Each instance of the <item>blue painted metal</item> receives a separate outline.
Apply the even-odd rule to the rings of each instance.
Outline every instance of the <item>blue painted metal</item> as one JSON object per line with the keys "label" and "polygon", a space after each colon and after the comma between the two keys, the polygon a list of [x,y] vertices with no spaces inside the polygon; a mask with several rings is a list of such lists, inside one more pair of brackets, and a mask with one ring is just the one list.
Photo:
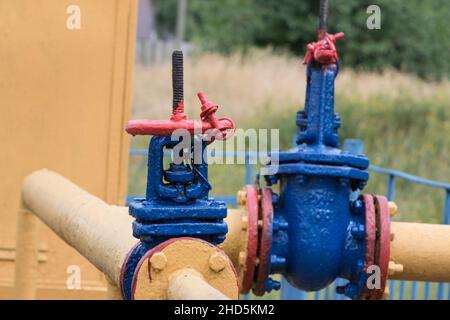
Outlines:
{"label": "blue painted metal", "polygon": [[326,287],[324,296],[324,300],[330,300],[330,286]]}
{"label": "blue painted metal", "polygon": [[[230,196],[222,195],[214,195],[214,199],[215,199],[218,201],[224,202],[227,206],[236,207],[237,205],[237,203],[236,196],[228,195]],[[130,203],[136,198],[142,198],[146,196],[138,195],[127,195],[126,200],[126,204],[128,207]]]}
{"label": "blue painted metal", "polygon": [[[446,189],[445,192],[444,213],[443,223],[446,224],[450,224],[450,189]],[[440,283],[438,286],[438,299],[443,300],[445,296],[445,287],[448,290],[447,299],[450,299],[450,284],[444,285],[446,284]]]}
{"label": "blue painted metal", "polygon": [[438,285],[437,298],[438,300],[442,300],[444,299],[445,291],[445,284],[443,283],[439,283]]}
{"label": "blue painted metal", "polygon": [[[174,237],[181,236],[194,236],[216,244],[221,243],[224,239],[228,228],[222,219],[226,217],[227,209],[225,203],[210,198],[208,194],[211,187],[208,181],[208,165],[203,157],[206,146],[206,141],[193,142],[190,158],[192,163],[186,164],[179,164],[171,163],[168,169],[164,169],[164,149],[171,149],[178,144],[179,140],[174,140],[169,136],[154,136],[149,145],[147,189],[145,198],[135,198],[129,205],[130,214],[136,219],[133,224],[133,235],[142,241],[152,246]],[[199,145],[203,146],[198,150],[194,147]],[[201,152],[197,158],[195,152]],[[200,139],[193,135],[192,139]],[[193,161],[194,157],[197,161]]]}
{"label": "blue painted metal", "polygon": [[425,300],[429,300],[430,298],[430,291],[431,283],[427,282],[425,282],[424,285],[424,298]]}
{"label": "blue painted metal", "polygon": [[444,213],[444,219],[443,223],[446,224],[450,224],[450,188],[449,188],[447,189],[446,190],[445,196]]}
{"label": "blue painted metal", "polygon": [[[228,228],[223,219],[227,216],[227,208],[225,202],[216,200],[208,195],[211,187],[208,181],[208,167],[205,150],[208,143],[198,135],[191,134],[178,139],[169,135],[154,135],[150,142],[148,152],[148,165],[146,197],[138,197],[128,201],[130,215],[134,217],[133,228],[133,236],[141,240],[127,258],[122,270],[121,278],[122,292],[125,299],[131,299],[133,287],[132,282],[136,268],[141,258],[150,250],[159,244],[172,238],[185,237],[196,237],[217,245],[224,241]],[[179,151],[178,159],[183,160],[178,162],[171,161],[167,169],[165,168],[164,155],[172,154],[175,146],[188,137],[191,146]],[[142,155],[142,151],[136,150],[132,154]]]}
{"label": "blue painted metal", "polygon": [[346,300],[350,299],[348,298],[344,295],[337,293],[338,287],[340,287],[344,286],[347,282],[347,280],[339,278],[335,280],[334,287],[335,287],[334,294],[334,299],[337,300]]}
{"label": "blue painted metal", "polygon": [[314,300],[320,300],[321,296],[321,291],[315,291],[314,294]]}
{"label": "blue painted metal", "polygon": [[[225,238],[227,231],[227,224],[222,220],[226,217],[227,211],[226,203],[209,197],[210,185],[208,181],[208,165],[204,157],[207,144],[196,136],[191,136],[191,148],[189,156],[190,162],[178,164],[171,162],[168,168],[164,169],[164,155],[170,153],[174,146],[178,144],[179,140],[173,140],[171,136],[154,136],[149,144],[147,181],[146,196],[134,198],[128,202],[130,215],[134,216],[133,229],[133,236],[141,240],[130,254],[122,272],[122,291],[125,299],[132,299],[132,281],[135,269],[139,261],[147,251],[159,244],[171,238],[182,237],[197,237],[215,244],[221,243]],[[133,154],[143,154],[134,150]],[[200,150],[195,149],[200,145]]]}
{"label": "blue painted metal", "polygon": [[245,156],[245,166],[246,170],[245,177],[245,184],[248,185],[252,184],[252,166],[250,161],[250,157],[248,153],[246,153]]}
{"label": "blue painted metal", "polygon": [[389,280],[389,300],[393,300],[395,295],[395,286],[396,282],[391,280],[390,282]]}
{"label": "blue painted metal", "polygon": [[352,154],[358,155],[364,153],[364,143],[362,140],[358,139],[345,139],[343,145],[343,150],[344,150]]}
{"label": "blue painted metal", "polygon": [[405,281],[400,281],[399,290],[400,294],[399,292],[399,300],[404,300],[405,288]]}
{"label": "blue painted metal", "polygon": [[280,298],[283,300],[303,300],[307,299],[307,295],[306,292],[298,289],[289,284],[287,280],[283,278],[281,282],[282,289],[281,292]]}
{"label": "blue painted metal", "polygon": [[395,197],[395,175],[389,174],[388,178],[387,195],[387,199],[390,201],[394,201]]}
{"label": "blue painted metal", "polygon": [[450,284],[448,284],[447,287],[448,292],[447,296],[447,300],[450,300]]}
{"label": "blue painted metal", "polygon": [[275,217],[282,217],[288,224],[288,229],[282,237],[274,235],[272,254],[286,258],[286,265],[283,274],[290,283],[296,287],[308,291],[315,291],[326,287],[338,277],[346,278],[350,282],[344,289],[345,294],[353,298],[359,296],[365,277],[363,270],[365,249],[365,222],[364,215],[353,214],[351,209],[350,194],[352,190],[363,188],[368,178],[367,168],[369,164],[368,159],[362,155],[356,155],[338,149],[338,129],[340,125],[339,115],[334,112],[334,83],[337,72],[337,65],[324,66],[311,64],[308,67],[305,109],[297,114],[297,133],[296,146],[287,152],[280,152],[277,156],[279,163],[271,163],[268,169],[276,170],[277,174],[265,177],[268,185],[280,180],[280,204],[275,211]]}
{"label": "blue painted metal", "polygon": [[411,291],[411,300],[416,300],[417,298],[417,282],[415,281],[412,282]]}
{"label": "blue painted metal", "polygon": [[368,178],[367,170],[369,163],[367,157],[338,149],[338,129],[341,123],[339,115],[334,112],[334,83],[338,68],[337,65],[320,65],[313,63],[308,65],[305,109],[297,113],[297,134],[296,145],[287,152],[279,152],[274,159],[278,159],[278,163],[270,163],[267,169],[277,174],[265,176],[268,186],[280,181],[280,203],[275,210],[275,219],[281,218],[287,222],[288,230],[274,233],[272,244],[272,254],[285,258],[286,264],[282,273],[289,283],[300,289],[308,291],[316,291],[326,287],[338,277],[347,279],[349,283],[342,290],[348,297],[357,298],[362,290],[366,277],[364,272],[365,248],[365,215],[352,210],[350,195],[352,191],[363,188]]}
{"label": "blue painted metal", "polygon": [[411,182],[420,184],[425,185],[431,187],[438,188],[446,190],[450,190],[450,184],[442,182],[426,179],[400,171],[391,169],[387,169],[372,165],[369,168],[369,170],[377,173],[395,177],[398,177]]}
{"label": "blue painted metal", "polygon": [[140,260],[150,248],[145,243],[139,242],[132,250],[129,255],[123,267],[122,265],[121,281],[121,285],[122,295],[125,300],[132,300],[132,284],[135,270]]}

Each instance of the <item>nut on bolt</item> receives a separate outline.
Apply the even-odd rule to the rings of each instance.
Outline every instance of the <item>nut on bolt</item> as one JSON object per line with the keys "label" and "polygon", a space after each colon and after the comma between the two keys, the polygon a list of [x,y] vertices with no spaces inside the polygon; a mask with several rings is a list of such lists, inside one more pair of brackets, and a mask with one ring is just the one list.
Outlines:
{"label": "nut on bolt", "polygon": [[384,291],[383,294],[382,299],[384,300],[388,299],[390,294],[390,290],[388,286],[386,286]]}
{"label": "nut on bolt", "polygon": [[154,254],[153,254],[150,259],[151,268],[155,270],[156,271],[160,271],[164,269],[167,264],[167,258],[163,252],[158,252]]}
{"label": "nut on bolt", "polygon": [[245,206],[246,204],[247,192],[244,190],[239,190],[237,194],[237,202],[239,206]]}
{"label": "nut on bolt", "polygon": [[270,293],[273,290],[277,291],[280,290],[281,286],[281,284],[280,282],[269,277],[268,277],[265,282],[266,291]]}
{"label": "nut on bolt", "polygon": [[247,254],[243,251],[242,250],[239,254],[239,256],[238,260],[239,264],[241,267],[245,266],[247,257]]}
{"label": "nut on bolt", "polygon": [[402,273],[403,271],[403,265],[401,264],[397,264],[393,261],[389,261],[388,272],[390,276],[391,276],[397,273]]}
{"label": "nut on bolt", "polygon": [[214,253],[216,254],[211,255],[209,261],[209,268],[215,272],[219,272],[223,270],[225,268],[227,261],[223,255],[224,254],[218,253]]}
{"label": "nut on bolt", "polygon": [[390,240],[391,242],[394,241],[395,237],[395,233],[391,232],[390,235]]}
{"label": "nut on bolt", "polygon": [[247,230],[248,228],[248,216],[244,215],[246,216],[242,216],[241,221],[241,229],[243,230]]}
{"label": "nut on bolt", "polygon": [[395,202],[391,201],[389,201],[388,204],[389,212],[391,217],[393,216],[397,213],[398,209],[398,208]]}
{"label": "nut on bolt", "polygon": [[353,201],[351,205],[351,209],[353,213],[359,215],[363,215],[365,212],[365,206],[363,202],[359,199],[358,199],[354,201]]}

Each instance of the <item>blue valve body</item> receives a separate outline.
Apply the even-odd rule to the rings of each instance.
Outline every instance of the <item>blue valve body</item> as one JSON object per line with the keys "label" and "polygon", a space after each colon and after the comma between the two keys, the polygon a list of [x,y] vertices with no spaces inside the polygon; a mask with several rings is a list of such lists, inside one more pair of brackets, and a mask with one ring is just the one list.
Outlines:
{"label": "blue valve body", "polygon": [[356,294],[361,290],[365,283],[366,276],[364,272],[365,250],[365,223],[364,208],[360,208],[360,201],[356,206],[350,199],[351,192],[363,188],[368,180],[368,158],[363,155],[354,155],[338,149],[339,141],[338,132],[341,122],[339,115],[334,112],[334,84],[338,71],[338,65],[322,65],[312,62],[307,67],[307,87],[305,108],[297,114],[297,133],[295,145],[292,149],[272,156],[272,161],[266,169],[270,169],[271,174],[265,176],[268,186],[279,182],[280,194],[275,206],[274,224],[281,222],[287,224],[287,228],[274,230],[271,251],[272,256],[285,258],[285,265],[270,265],[270,273],[281,273],[293,286],[306,291],[315,291],[326,287],[339,277],[346,279],[355,287]]}

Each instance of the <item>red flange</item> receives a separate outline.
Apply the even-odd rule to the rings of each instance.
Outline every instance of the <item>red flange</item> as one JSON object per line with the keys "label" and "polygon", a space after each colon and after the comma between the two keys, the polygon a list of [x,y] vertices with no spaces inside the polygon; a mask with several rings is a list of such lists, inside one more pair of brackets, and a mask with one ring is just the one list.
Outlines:
{"label": "red flange", "polygon": [[365,265],[364,267],[366,271],[368,267],[374,264],[375,253],[376,233],[377,226],[376,225],[376,215],[374,202],[373,195],[363,194],[362,199],[365,205],[365,209],[366,233],[366,244]]}
{"label": "red flange", "polygon": [[382,196],[377,195],[373,197],[377,215],[377,223],[378,227],[377,238],[378,255],[375,256],[375,263],[380,267],[381,284],[380,289],[373,290],[373,299],[379,300],[382,299],[387,281],[390,256],[390,216],[388,202],[387,198]]}
{"label": "red flange", "polygon": [[[364,194],[361,197],[364,203],[365,207],[365,213],[366,235],[366,250],[364,267],[364,271],[367,272],[367,268],[375,264],[375,250],[377,233],[376,212],[374,203],[374,199],[372,195]],[[373,292],[366,287],[368,286],[364,286],[362,294],[360,295],[361,299],[370,299]]]}
{"label": "red flange", "polygon": [[268,276],[270,261],[270,254],[272,238],[273,215],[274,213],[271,188],[266,188],[261,189],[261,209],[260,211],[261,215],[260,219],[262,222],[261,230],[259,240],[259,248],[258,252],[259,256],[259,263],[257,269],[256,282],[253,288],[253,293],[258,296],[263,296],[266,292],[265,282]]}
{"label": "red flange", "polygon": [[256,186],[250,185],[246,185],[246,203],[248,215],[248,223],[247,254],[245,263],[241,289],[241,293],[248,293],[252,287],[253,283],[255,270],[257,253],[258,243],[258,216],[259,208],[258,191]]}
{"label": "red flange", "polygon": [[365,205],[366,225],[366,248],[365,265],[364,270],[366,271],[369,266],[376,265],[380,268],[380,289],[368,289],[366,285],[360,298],[372,300],[382,300],[387,280],[390,255],[390,217],[388,203],[387,199],[383,196],[363,194],[362,197]]}

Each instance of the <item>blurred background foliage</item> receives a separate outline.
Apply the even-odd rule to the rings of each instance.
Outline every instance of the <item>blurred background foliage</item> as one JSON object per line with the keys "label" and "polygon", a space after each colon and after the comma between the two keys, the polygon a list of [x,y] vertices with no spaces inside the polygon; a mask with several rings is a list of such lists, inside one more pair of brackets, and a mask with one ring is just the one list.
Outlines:
{"label": "blurred background foliage", "polygon": [[[423,78],[432,79],[441,79],[450,76],[450,60],[447,56],[450,52],[450,29],[449,25],[450,7],[447,0],[332,0],[330,4],[329,32],[344,31],[347,39],[339,44],[339,50],[343,64],[354,68],[372,70],[381,70],[386,67],[394,68],[401,71],[413,73]],[[229,54],[237,50],[245,52],[250,46],[271,47],[277,50],[288,50],[295,54],[304,54],[305,44],[315,39],[318,20],[319,0],[223,0],[219,1],[203,0],[189,0],[188,4],[187,39],[205,50],[217,51],[224,54]],[[154,0],[157,27],[159,35],[163,37],[174,32],[177,8],[177,0]],[[369,15],[366,10],[369,5],[378,5],[381,10],[381,30],[367,30],[366,21]]]}

